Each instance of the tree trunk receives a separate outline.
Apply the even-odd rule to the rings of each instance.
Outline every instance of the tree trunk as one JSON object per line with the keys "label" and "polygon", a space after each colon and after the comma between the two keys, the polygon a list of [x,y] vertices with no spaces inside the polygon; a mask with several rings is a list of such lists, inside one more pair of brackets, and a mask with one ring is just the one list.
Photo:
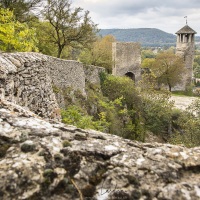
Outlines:
{"label": "tree trunk", "polygon": [[62,57],[61,56],[61,55],[63,48],[59,46],[58,49],[57,59],[58,58]]}
{"label": "tree trunk", "polygon": [[167,78],[168,88],[169,86],[169,90],[171,93],[172,86],[171,86],[169,78]]}
{"label": "tree trunk", "polygon": [[169,85],[169,90],[171,93],[171,88],[172,90],[170,83]]}

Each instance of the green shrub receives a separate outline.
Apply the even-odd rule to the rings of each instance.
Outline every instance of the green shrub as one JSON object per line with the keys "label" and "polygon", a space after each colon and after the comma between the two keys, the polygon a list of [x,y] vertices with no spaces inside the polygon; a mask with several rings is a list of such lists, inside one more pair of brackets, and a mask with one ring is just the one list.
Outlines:
{"label": "green shrub", "polygon": [[117,135],[125,138],[134,140],[145,141],[146,132],[149,131],[163,139],[174,144],[183,144],[190,147],[199,145],[200,138],[200,120],[191,113],[195,112],[200,116],[200,103],[196,102],[185,112],[173,108],[173,103],[169,101],[170,95],[169,91],[159,90],[154,90],[153,87],[136,87],[134,82],[130,79],[126,77],[117,77],[103,73],[101,75],[101,87],[87,82],[86,87],[87,98],[85,102],[79,93],[73,98],[79,101],[74,105],[69,105],[62,113],[63,122],[67,124],[72,124],[80,128],[93,129]]}
{"label": "green shrub", "polygon": [[69,106],[66,110],[62,110],[61,112],[62,118],[63,123],[70,124],[74,125],[80,128],[87,129],[94,129],[103,131],[107,132],[106,131],[108,124],[105,120],[100,118],[99,120],[95,121],[92,116],[87,115],[87,113],[83,112],[84,111],[80,108],[76,106]]}
{"label": "green shrub", "polygon": [[52,85],[53,92],[57,94],[61,91],[60,90],[56,85]]}
{"label": "green shrub", "polygon": [[194,111],[198,111],[194,108],[196,107],[196,105],[199,110],[198,101],[192,105],[185,111],[176,111],[174,115],[173,116],[173,126],[174,130],[170,137],[169,142],[175,144],[183,144],[184,146],[191,147],[199,146],[200,144],[200,122],[199,115],[200,113],[198,112],[194,115]]}
{"label": "green shrub", "polygon": [[163,134],[168,133],[168,129],[171,122],[172,105],[173,104],[169,103],[169,97],[168,93],[162,93],[158,91],[153,91],[149,92],[149,91],[142,94],[142,113],[144,120],[145,125],[147,129],[154,133],[154,134],[162,136]]}

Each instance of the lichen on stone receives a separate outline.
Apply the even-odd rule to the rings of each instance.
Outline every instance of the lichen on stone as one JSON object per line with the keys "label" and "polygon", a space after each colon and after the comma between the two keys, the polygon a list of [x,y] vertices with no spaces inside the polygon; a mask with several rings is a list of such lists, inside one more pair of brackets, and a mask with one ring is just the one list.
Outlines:
{"label": "lichen on stone", "polygon": [[[0,143],[0,194],[2,200],[13,199],[47,199],[49,200],[80,199],[80,192],[85,199],[90,198],[99,200],[103,199],[115,199],[119,198],[128,199],[171,199],[175,200],[186,199],[196,200],[200,198],[199,181],[200,151],[200,147],[190,148],[168,144],[154,143],[141,143],[136,141],[132,141],[108,134],[92,130],[83,130],[56,122],[50,122],[42,119],[35,115],[31,112],[13,103],[1,100],[0,117],[0,134],[1,138]],[[5,127],[5,119],[8,124]]]}

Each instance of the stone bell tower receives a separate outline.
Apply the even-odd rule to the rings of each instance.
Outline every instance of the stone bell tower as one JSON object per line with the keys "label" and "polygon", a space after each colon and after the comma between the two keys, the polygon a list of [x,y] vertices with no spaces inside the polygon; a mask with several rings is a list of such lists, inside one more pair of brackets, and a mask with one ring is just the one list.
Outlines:
{"label": "stone bell tower", "polygon": [[192,83],[193,69],[193,65],[195,46],[195,37],[196,31],[195,31],[187,25],[187,19],[186,21],[186,25],[178,31],[176,32],[177,36],[176,51],[176,55],[183,57],[185,64],[186,71],[183,75],[183,80],[181,84],[174,87],[174,90],[185,90],[187,86],[191,84]]}

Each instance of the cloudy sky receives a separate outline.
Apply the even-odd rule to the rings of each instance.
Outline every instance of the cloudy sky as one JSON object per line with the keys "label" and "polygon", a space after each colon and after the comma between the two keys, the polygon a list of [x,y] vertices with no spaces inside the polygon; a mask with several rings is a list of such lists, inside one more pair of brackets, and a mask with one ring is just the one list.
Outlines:
{"label": "cloudy sky", "polygon": [[74,6],[78,6],[86,10],[90,11],[90,15],[93,21],[98,24],[98,28],[148,28],[156,28],[160,29],[169,33],[174,33],[184,26],[186,22],[184,16],[188,16],[188,25],[196,31],[197,31],[197,35],[200,35],[200,0],[72,0]]}

